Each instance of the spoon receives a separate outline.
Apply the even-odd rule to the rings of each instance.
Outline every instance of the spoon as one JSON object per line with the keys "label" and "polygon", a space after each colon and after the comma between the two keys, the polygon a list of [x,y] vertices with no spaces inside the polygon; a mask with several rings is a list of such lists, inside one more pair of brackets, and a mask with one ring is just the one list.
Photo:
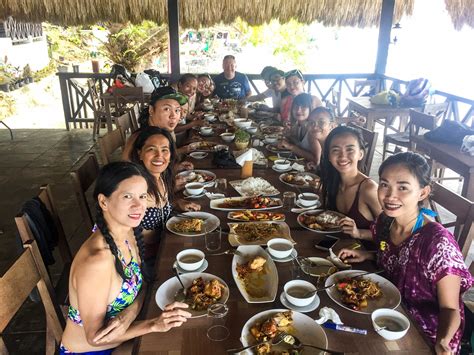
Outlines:
{"label": "spoon", "polygon": [[254,348],[265,343],[270,343],[273,345],[277,345],[284,341],[284,336],[287,334],[282,332],[269,341],[265,341],[259,342],[255,344],[240,348],[236,349],[231,349],[225,350],[229,353],[233,353],[236,354],[242,352],[242,351]]}
{"label": "spoon", "polygon": [[330,350],[313,345],[307,344],[303,344],[299,339],[294,336],[287,333],[281,333],[283,342],[290,345],[295,349],[300,349],[304,347],[308,347],[317,349],[321,351],[323,351],[329,354],[340,355],[344,354],[343,352],[339,352]]}
{"label": "spoon", "polygon": [[179,273],[176,267],[173,267],[173,270],[178,280],[182,287],[182,288],[177,291],[175,297],[175,301],[181,302],[185,300],[187,291],[179,275]]}

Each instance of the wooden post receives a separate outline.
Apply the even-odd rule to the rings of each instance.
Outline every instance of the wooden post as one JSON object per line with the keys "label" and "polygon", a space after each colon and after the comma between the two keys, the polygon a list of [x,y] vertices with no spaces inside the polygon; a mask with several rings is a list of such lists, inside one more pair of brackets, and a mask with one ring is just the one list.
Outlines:
{"label": "wooden post", "polygon": [[169,61],[171,65],[171,76],[170,74],[171,81],[175,81],[179,79],[180,73],[179,43],[179,14],[178,10],[179,6],[179,0],[168,0],[168,15],[169,37]]}
{"label": "wooden post", "polygon": [[383,0],[380,19],[379,29],[378,46],[376,64],[375,69],[375,73],[381,75],[385,74],[387,62],[391,31],[394,13],[395,0]]}

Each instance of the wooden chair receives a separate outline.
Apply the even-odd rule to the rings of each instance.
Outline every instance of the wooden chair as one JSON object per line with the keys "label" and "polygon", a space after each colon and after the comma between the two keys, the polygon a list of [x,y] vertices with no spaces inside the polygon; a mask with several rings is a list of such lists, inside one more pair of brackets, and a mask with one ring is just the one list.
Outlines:
{"label": "wooden chair", "polygon": [[[437,221],[447,228],[454,227],[454,231],[453,233],[463,254],[464,259],[466,258],[473,239],[474,231],[472,227],[474,220],[474,203],[448,189],[439,183],[435,182],[432,187],[432,195],[429,200],[430,208],[438,212]],[[455,217],[455,221],[445,222],[441,221],[439,215],[438,206],[440,206],[453,214]]]}
{"label": "wooden chair", "polygon": [[361,172],[368,176],[370,175],[370,171],[376,146],[378,137],[378,133],[367,129],[356,124],[356,123],[351,122],[347,125],[359,130],[362,134],[362,136],[366,144],[365,149],[365,153],[363,159],[359,163],[359,168]]}
{"label": "wooden chair", "polygon": [[105,134],[101,137],[99,137],[98,141],[101,153],[101,158],[104,165],[109,163],[111,161],[112,155],[118,148],[124,148],[125,142],[122,133],[120,129],[116,129],[112,131]]}
{"label": "wooden chair", "polygon": [[430,115],[435,117],[435,121],[437,126],[439,126],[446,116],[449,108],[449,102],[446,102],[442,103],[425,104],[423,108],[423,113]]}
{"label": "wooden chair", "polygon": [[138,103],[140,108],[144,108],[145,100],[144,95],[142,87],[125,87],[123,88],[115,88],[113,91],[113,95],[115,103],[115,107],[118,113],[122,114],[131,110],[136,103]]}
{"label": "wooden chair", "polygon": [[124,142],[125,141],[127,140],[127,136],[131,135],[134,131],[133,126],[131,120],[131,110],[130,110],[118,117],[114,117],[113,120],[117,128],[121,131],[123,138]]}
{"label": "wooden chair", "polygon": [[141,111],[143,108],[141,109],[139,104],[137,102],[130,111],[130,118],[133,130],[133,132],[134,132],[139,129],[138,119],[139,119]]}
{"label": "wooden chair", "polygon": [[105,108],[102,103],[99,93],[97,89],[96,83],[94,79],[88,79],[87,82],[92,103],[94,115],[93,132],[93,138],[94,140],[99,133],[101,125],[107,121],[107,114]]}
{"label": "wooden chair", "polygon": [[339,91],[335,88],[333,87],[330,92],[327,99],[325,100],[325,104],[328,109],[330,109],[333,114],[334,118],[341,115],[340,108],[340,101],[341,95]]}
{"label": "wooden chair", "polygon": [[[420,135],[427,131],[433,130],[436,126],[436,117],[431,115],[414,110],[410,110],[410,119],[408,124],[408,128],[406,132],[401,132],[384,136],[383,153],[383,160],[385,160],[387,152],[393,154],[402,151],[401,147],[407,149],[414,150],[414,148],[410,138],[415,135]],[[389,143],[395,146],[394,150],[389,150]]]}
{"label": "wooden chair", "polygon": [[65,321],[57,305],[51,283],[42,260],[36,241],[32,240],[25,243],[23,252],[14,262],[0,279],[0,334],[0,354],[9,354],[3,339],[5,329],[29,295],[36,287],[38,291],[45,310],[46,320],[46,354],[54,354],[61,341]]}
{"label": "wooden chair", "polygon": [[[62,305],[68,304],[68,290],[69,272],[73,257],[67,241],[66,236],[61,221],[59,217],[57,208],[52,195],[49,185],[44,185],[40,187],[40,192],[37,197],[45,206],[53,222],[56,233],[57,232],[59,253],[61,257],[61,261],[63,268],[58,281],[55,286],[55,294],[56,292],[58,302]],[[23,243],[25,243],[38,240],[41,236],[35,234],[37,230],[37,226],[34,225],[34,221],[28,216],[20,212],[15,218],[15,220],[20,237]]]}
{"label": "wooden chair", "polygon": [[371,96],[378,93],[380,90],[380,81],[376,79],[368,79],[366,80],[356,80],[354,81],[354,85],[353,96],[355,97],[360,96],[365,88],[369,89],[367,93]]}
{"label": "wooden chair", "polygon": [[86,192],[92,185],[98,176],[100,168],[95,154],[96,153],[90,152],[86,160],[77,168],[73,170],[70,174],[77,199],[87,230],[92,230],[94,224],[91,210],[86,197]]}

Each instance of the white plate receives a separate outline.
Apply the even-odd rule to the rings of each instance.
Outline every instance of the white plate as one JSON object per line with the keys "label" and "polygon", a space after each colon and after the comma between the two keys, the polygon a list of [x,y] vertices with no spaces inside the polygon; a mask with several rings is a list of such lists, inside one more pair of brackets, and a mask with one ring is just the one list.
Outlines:
{"label": "white plate", "polygon": [[298,253],[296,249],[293,249],[291,253],[288,257],[282,258],[277,258],[272,255],[271,254],[268,250],[267,252],[268,254],[271,258],[273,260],[276,262],[278,262],[282,263],[291,261],[297,257]]}
{"label": "white plate", "polygon": [[[373,299],[368,299],[368,306],[360,310],[354,310],[346,306],[341,300],[341,294],[336,287],[332,287],[326,290],[327,293],[332,300],[341,306],[354,312],[362,314],[370,314],[374,311],[380,308],[388,308],[395,309],[401,303],[401,296],[397,287],[388,280],[377,274],[371,274],[361,277],[377,283],[381,289],[383,294],[381,297]],[[348,277],[353,277],[366,272],[361,270],[343,270],[345,271],[340,271],[331,275],[326,279],[325,286],[327,286],[341,279]]]}
{"label": "white plate", "polygon": [[[336,272],[338,269],[336,265],[330,261],[330,260],[319,257],[309,257],[305,258],[308,259],[315,267],[319,266],[323,266],[334,267],[334,271],[332,273]],[[316,277],[321,277],[321,274],[316,274],[313,269],[313,273],[311,270],[311,265],[309,268],[305,268],[301,267],[302,271],[307,274]],[[324,277],[328,277],[330,275],[328,275]]]}
{"label": "white plate", "polygon": [[[303,215],[317,215],[321,213],[326,211],[327,210],[320,209],[318,210],[311,210],[300,213],[297,217],[297,221],[300,226],[311,231],[317,232],[320,233],[327,233],[325,234],[332,233],[338,233],[342,232],[342,228],[328,230],[316,229],[311,228],[307,226],[302,222],[299,220],[301,219]],[[330,211],[336,214],[340,215],[340,217],[346,217],[342,214],[334,211]]]}
{"label": "white plate", "polygon": [[199,132],[200,135],[204,137],[208,137],[214,135],[214,131],[212,129],[212,131],[208,133],[204,133],[200,131]]}
{"label": "white plate", "polygon": [[200,268],[197,269],[192,271],[188,271],[183,269],[179,266],[177,261],[174,262],[173,267],[175,267],[180,274],[184,274],[194,272],[202,272],[206,270],[208,266],[209,265],[207,260],[205,258]]}
{"label": "white plate", "polygon": [[[294,244],[297,244],[292,238],[290,232],[290,228],[286,222],[274,221],[259,221],[257,222],[254,221],[250,222],[242,222],[228,223],[229,229],[228,239],[230,244],[233,246],[248,245],[266,245],[269,240],[276,238],[283,238],[288,240]],[[248,241],[246,240],[235,232],[235,228],[239,225],[265,224],[271,224],[269,223],[273,223],[278,225],[279,233],[276,235],[269,238],[253,241]]]}
{"label": "white plate", "polygon": [[188,237],[193,237],[205,235],[208,232],[214,231],[215,229],[219,227],[220,223],[219,219],[215,215],[205,212],[186,212],[182,214],[194,218],[199,218],[204,219],[204,224],[201,232],[191,233],[177,232],[172,229],[171,225],[183,219],[182,217],[178,217],[176,216],[169,219],[166,224],[166,228],[171,232],[178,235]]}
{"label": "white plate", "polygon": [[[284,173],[286,174],[282,174],[279,176],[279,180],[283,183],[290,186],[300,188],[309,188],[313,186],[309,184],[307,180],[304,181],[306,181],[305,184],[296,184],[285,181],[283,178],[283,177],[288,174]],[[306,172],[301,172],[293,174],[296,176],[301,176],[299,175],[305,176],[309,176],[313,178],[313,180],[320,179],[318,175],[312,173]]]}
{"label": "white plate", "polygon": [[282,207],[283,205],[281,199],[277,198],[271,198],[279,204],[277,205],[264,208],[259,208],[237,207],[219,207],[221,204],[228,200],[243,200],[246,198],[242,197],[228,197],[226,198],[210,200],[210,207],[211,209],[227,211],[251,210],[264,210],[277,209]]}
{"label": "white plate", "polygon": [[203,197],[203,195],[204,197],[207,191],[205,190],[204,189],[202,193],[197,195],[193,195],[189,194],[185,189],[183,192],[183,194],[184,196],[190,199],[199,198]]}
{"label": "white plate", "polygon": [[242,196],[254,196],[258,195],[265,196],[274,196],[280,194],[280,191],[279,191],[272,185],[266,180],[262,178],[257,177],[252,179],[257,179],[261,180],[262,184],[266,183],[268,187],[264,190],[245,191],[242,188],[242,184],[247,180],[238,180],[230,181],[229,184]]}
{"label": "white plate", "polygon": [[273,144],[267,144],[265,147],[267,150],[273,153],[286,154],[292,153],[291,152],[291,150],[285,149],[279,149]]}
{"label": "white plate", "polygon": [[320,299],[318,295],[316,293],[314,300],[308,305],[303,307],[299,307],[292,304],[288,301],[286,297],[286,293],[283,291],[280,295],[280,300],[283,305],[284,306],[291,310],[303,313],[306,313],[311,312],[317,309],[320,303]]}
{"label": "white plate", "polygon": [[314,205],[310,206],[304,206],[299,202],[300,201],[296,199],[295,201],[295,205],[299,207],[299,208],[303,208],[307,209],[306,208],[310,210],[311,209],[317,208],[321,206],[321,204],[320,200],[317,200],[317,201]]}
{"label": "white plate", "polygon": [[187,183],[192,182],[199,182],[196,178],[192,179],[189,179],[189,175],[193,173],[197,175],[206,176],[210,176],[211,178],[207,181],[201,182],[204,185],[204,187],[208,187],[213,186],[216,179],[216,174],[210,171],[204,170],[188,170],[178,173],[177,176],[187,177]]}
{"label": "white plate", "polygon": [[[235,282],[241,294],[248,303],[265,303],[272,302],[275,300],[278,288],[278,274],[275,263],[273,261],[261,246],[240,246],[237,250],[241,255],[234,254],[232,262],[232,274]],[[264,291],[265,295],[261,297],[257,297],[249,295],[241,279],[239,278],[236,270],[237,264],[244,264],[246,263],[256,256],[260,256],[266,259],[267,261],[264,266],[264,274],[262,274],[262,288]]]}
{"label": "white plate", "polygon": [[[164,310],[165,306],[175,301],[175,296],[178,290],[182,288],[181,285],[176,277],[172,277],[163,283],[161,285],[158,289],[155,296],[155,300],[158,306],[162,310]],[[180,277],[185,287],[189,287],[192,283],[193,280],[199,277],[202,277],[204,281],[209,281],[213,279],[216,279],[225,286],[225,289],[220,300],[219,298],[218,302],[226,303],[229,297],[229,288],[225,281],[218,277],[214,275],[206,273],[193,272],[191,273],[182,274]],[[192,314],[192,318],[194,318],[206,316],[207,312],[206,310],[200,311],[196,311],[189,308],[185,310]]]}
{"label": "white plate", "polygon": [[[293,311],[293,325],[294,331],[291,332],[294,336],[298,338],[302,343],[317,346],[323,348],[328,348],[328,342],[327,337],[322,327],[318,324],[310,317],[302,313]],[[279,312],[289,311],[286,309],[273,309],[271,310],[264,311],[255,315],[248,320],[243,327],[240,340],[243,346],[248,346],[257,342],[250,332],[251,327],[258,322],[262,322]],[[311,348],[304,348],[304,355],[315,354],[321,354],[318,350]],[[276,350],[291,349],[288,345],[281,345],[273,347]],[[252,350],[247,350],[244,354],[253,354]]]}
{"label": "white plate", "polygon": [[202,159],[206,157],[207,157],[208,153],[204,152],[193,152],[189,153],[189,155],[190,156],[195,159]]}
{"label": "white plate", "polygon": [[289,168],[281,170],[282,169],[277,169],[273,164],[272,168],[274,171],[282,173],[291,171],[292,170],[294,169],[290,166]]}

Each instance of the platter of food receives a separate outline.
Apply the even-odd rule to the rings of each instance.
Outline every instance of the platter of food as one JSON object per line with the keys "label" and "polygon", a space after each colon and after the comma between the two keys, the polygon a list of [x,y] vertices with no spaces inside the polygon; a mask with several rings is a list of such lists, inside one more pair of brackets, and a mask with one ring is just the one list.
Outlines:
{"label": "platter of food", "polygon": [[370,274],[359,277],[355,277],[366,272],[359,270],[343,270],[330,275],[326,280],[325,285],[326,287],[336,282],[335,286],[331,287],[326,290],[330,298],[342,307],[358,313],[366,314],[370,314],[377,309],[382,308],[397,308],[401,301],[401,296],[397,287],[388,280],[377,274]]}
{"label": "platter of food", "polygon": [[228,238],[229,242],[232,246],[247,245],[265,245],[270,240],[274,238],[283,238],[295,243],[291,236],[289,226],[284,222],[270,222],[254,222],[232,223],[228,223],[229,229],[229,234]]}
{"label": "platter of food", "polygon": [[337,233],[342,231],[342,229],[339,225],[340,220],[346,216],[338,212],[319,209],[321,210],[315,210],[303,212],[298,215],[297,220],[302,227],[312,231],[324,233]]}
{"label": "platter of food", "polygon": [[168,220],[166,224],[166,228],[171,232],[178,235],[188,237],[193,237],[205,235],[205,234],[214,230],[219,227],[220,223],[219,219],[214,215],[209,213],[203,212],[186,212],[181,214],[187,217],[180,217],[176,216],[172,217]]}
{"label": "platter of food", "polygon": [[315,174],[306,172],[290,172],[288,173],[284,173],[279,176],[279,180],[285,184],[295,187],[304,188],[312,187],[319,188],[320,182],[320,177]]}
{"label": "platter of food", "polygon": [[282,126],[273,126],[263,125],[263,123],[260,127],[260,132],[261,130],[262,134],[278,134],[283,132],[284,131],[284,127]]}
{"label": "platter of food", "polygon": [[276,297],[278,289],[278,273],[274,262],[269,255],[265,252],[263,248],[259,246],[240,246],[237,250],[239,255],[235,254],[232,261],[232,274],[235,282],[241,294],[248,303],[262,303],[273,302]]}
{"label": "platter of food", "polygon": [[229,184],[242,196],[254,196],[258,195],[263,196],[274,196],[280,193],[277,189],[266,180],[262,178],[258,177],[250,177],[244,180],[238,180],[230,181]]}
{"label": "platter of food", "polygon": [[282,208],[282,203],[281,199],[277,198],[269,197],[255,196],[253,197],[231,197],[227,198],[215,199],[210,201],[210,209],[229,211],[248,210],[264,210]]}
{"label": "platter of food", "polygon": [[[287,333],[293,335],[302,343],[317,346],[323,348],[328,348],[328,340],[323,328],[310,317],[299,312],[292,311],[285,309],[274,309],[261,312],[255,315],[248,320],[243,327],[240,340],[243,346],[247,346],[261,342],[265,342],[251,350],[247,350],[244,354],[294,354],[291,352],[292,346],[283,342],[277,345],[272,345],[271,341],[281,333]],[[304,355],[320,354],[320,351],[313,348],[304,347]]]}
{"label": "platter of food", "polygon": [[184,177],[185,181],[185,183],[198,182],[202,183],[205,187],[208,187],[213,185],[216,179],[216,174],[210,171],[204,170],[186,170],[179,173],[178,173],[176,177]]}
{"label": "platter of food", "polygon": [[241,211],[233,211],[228,213],[227,217],[229,220],[242,221],[285,221],[285,214],[267,211],[260,211],[245,210]]}
{"label": "platter of food", "polygon": [[280,154],[287,154],[291,153],[291,151],[287,149],[278,147],[278,145],[274,144],[267,144],[265,147],[267,150],[273,153]]}
{"label": "platter of food", "polygon": [[204,141],[202,141],[191,143],[193,145],[194,151],[200,151],[209,152],[214,151],[215,147],[219,144],[218,143],[202,140]]}
{"label": "platter of food", "polygon": [[[217,302],[226,303],[229,297],[229,286],[220,278],[212,274],[195,272],[180,275],[182,281],[186,289],[186,297],[183,302],[187,303],[190,307],[185,310],[190,312],[193,318],[206,316],[208,307]],[[155,300],[159,308],[163,310],[169,304],[175,301],[177,293],[182,287],[175,276],[162,283],[158,289],[155,296]]]}

